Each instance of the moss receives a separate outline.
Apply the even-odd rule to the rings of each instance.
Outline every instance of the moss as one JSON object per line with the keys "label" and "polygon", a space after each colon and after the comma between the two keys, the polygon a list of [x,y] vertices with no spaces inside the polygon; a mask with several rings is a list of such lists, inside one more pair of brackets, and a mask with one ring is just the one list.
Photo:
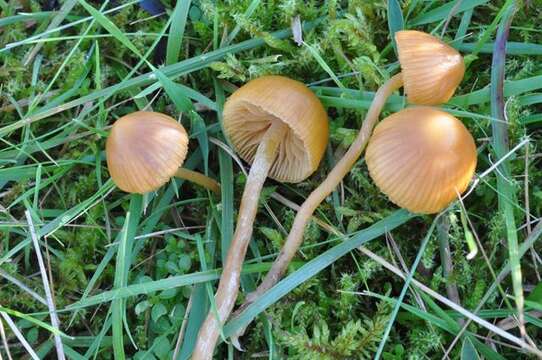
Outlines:
{"label": "moss", "polygon": [[[229,92],[246,81],[267,74],[279,74],[324,86],[336,86],[306,46],[299,46],[290,38],[278,40],[270,32],[291,27],[291,17],[299,15],[303,21],[321,20],[316,29],[302,33],[304,41],[315,49],[347,88],[373,91],[387,79],[396,59],[388,40],[387,2],[379,0],[278,0],[262,1],[250,16],[244,15],[252,0],[193,0],[179,59],[186,60],[213,50],[213,23],[218,23],[218,42],[238,26],[239,32],[232,43],[262,36],[267,45],[227,56],[208,68],[174,79],[214,100],[215,80]],[[389,318],[391,305],[357,293],[366,290],[392,297],[398,296],[404,281],[354,251],[285,296],[267,311],[278,353],[289,359],[330,359],[371,358]],[[16,161],[29,166],[43,163],[43,179],[62,173],[57,181],[37,191],[39,228],[90,197],[108,177],[104,160],[95,165],[95,157],[104,147],[104,137],[92,131],[94,126],[107,130],[113,119],[136,109],[131,99],[146,87],[118,93],[48,117],[3,135],[1,149],[18,150],[18,156],[2,160],[0,171],[20,168]],[[63,69],[59,70],[78,40],[66,40],[43,43],[41,66],[25,65],[21,62],[33,45],[20,46],[0,53],[0,108],[0,128],[28,117],[25,102],[44,92],[55,77],[48,97],[33,110],[42,110],[44,105],[61,105],[102,88],[119,83],[141,59],[112,37],[83,40]],[[496,206],[495,173],[488,175],[464,204],[490,260],[488,265],[481,255],[467,261],[465,237],[457,206],[451,209],[449,238],[454,272],[447,278],[443,276],[436,239],[431,239],[415,278],[444,295],[448,284],[456,284],[463,307],[474,309],[493,281],[487,266],[499,271],[508,258],[504,220]],[[64,307],[79,299],[122,226],[130,197],[116,190],[47,237],[57,307]],[[220,239],[216,221],[206,222],[217,208],[215,199],[168,208],[151,232],[167,232],[137,241],[143,247],[130,271],[130,284],[198,272],[202,270],[194,236],[203,236],[208,267],[219,267]],[[127,346],[127,353],[144,358],[154,344],[172,350],[193,287],[183,287],[127,299],[127,321],[139,350]],[[361,159],[343,181],[344,201],[339,207],[330,197],[318,209],[317,215],[350,235],[388,216],[396,209],[371,181],[364,163]],[[323,161],[319,170],[307,180],[294,186],[267,182],[260,206],[266,201],[287,231],[291,227],[295,213],[269,197],[276,190],[297,203],[301,203],[353,141],[365,115],[365,109],[329,108],[331,156]],[[385,347],[384,359],[441,358],[439,344],[448,345],[454,337],[401,309],[398,320]],[[542,110],[539,104],[524,105],[521,95],[507,99],[507,116],[510,126],[510,143],[515,145],[530,135],[529,153],[530,213],[538,219],[542,213],[542,175],[539,152],[542,142],[538,124],[525,128],[522,120]],[[392,232],[407,267],[411,265],[433,218],[420,217]],[[164,25],[165,17],[153,18],[132,5],[107,16],[124,32],[158,33]],[[262,207],[257,219],[253,243],[263,256],[276,253],[286,237]],[[43,293],[30,247],[1,265],[2,270],[21,279],[30,289]],[[345,239],[335,239],[312,222],[305,232],[304,249],[297,255],[297,262],[307,262]],[[79,336],[99,334],[107,317],[107,305],[78,311],[67,333]],[[0,193],[0,221],[13,221],[3,210],[27,192],[26,202],[32,205],[36,182],[34,175],[7,183]],[[0,283],[0,304],[32,315],[46,309],[12,283]],[[542,35],[534,30],[540,17],[538,9],[531,7],[517,14],[510,41],[541,43]],[[471,64],[459,90],[463,95],[490,83],[491,57],[480,54]],[[479,170],[487,169],[497,160],[489,156],[491,120],[462,118],[480,145]],[[531,56],[509,56],[506,65],[506,80],[519,80],[541,74],[542,64]],[[44,30],[48,21],[20,22],[0,29],[0,48]],[[467,42],[476,42],[504,3],[500,1],[475,8]],[[510,158],[518,202],[516,223],[524,224],[524,148]],[[248,350],[243,358],[267,351],[263,321],[259,319],[241,340]],[[0,235],[2,255],[26,238],[24,228],[1,226]],[[154,110],[178,115],[170,99],[159,91],[139,100]],[[91,295],[112,289],[116,264],[109,262],[90,291]],[[399,1],[403,9],[411,8],[409,21],[445,2]],[[382,237],[370,243],[370,250],[387,259],[398,261]],[[207,192],[189,184],[183,184],[180,199],[208,198]],[[40,9],[39,1],[26,1],[28,8],[16,8],[11,1],[1,16]],[[25,327],[25,333],[38,346],[50,336],[46,330]],[[136,48],[145,53],[156,38],[151,36],[129,36]],[[166,189],[159,190],[141,218],[147,225]],[[235,164],[234,209],[246,180]],[[530,259],[521,263],[527,284],[538,283]],[[27,204],[23,200],[7,211],[18,221],[22,221]],[[64,30],[54,36],[78,36],[86,29],[87,23]],[[209,159],[211,175],[221,174],[214,146]],[[453,16],[444,37],[453,40],[460,18]],[[464,110],[482,114],[490,114],[488,102]],[[215,112],[200,113],[209,127],[218,122]],[[492,295],[486,308],[501,309],[500,294]],[[35,145],[45,146],[49,140],[66,141],[46,149],[34,149]],[[540,329],[531,324],[528,328],[534,339],[540,338]],[[75,6],[72,16],[89,16],[80,6]],[[73,161],[75,165],[55,167],[49,157],[58,162]],[[499,346],[505,357],[519,356],[512,350]],[[89,34],[108,34],[96,23]],[[90,131],[87,135],[68,142],[65,137]],[[60,313],[62,324],[68,324],[72,313]],[[151,71],[145,63],[134,76]],[[161,1],[170,12],[176,1]],[[97,357],[110,358],[109,346]],[[15,101],[22,102],[21,113],[12,107]],[[96,75],[96,55],[100,61],[100,77]],[[416,28],[432,31],[437,23]],[[225,358],[225,347],[221,347],[216,358]],[[74,89],[74,93],[67,99],[57,98]],[[207,239],[203,228],[213,228]],[[461,349],[456,349],[451,357],[459,357]],[[409,294],[406,303],[417,304]],[[187,230],[166,233],[184,226]],[[56,132],[66,125],[63,135]],[[165,336],[168,343],[156,339]]]}

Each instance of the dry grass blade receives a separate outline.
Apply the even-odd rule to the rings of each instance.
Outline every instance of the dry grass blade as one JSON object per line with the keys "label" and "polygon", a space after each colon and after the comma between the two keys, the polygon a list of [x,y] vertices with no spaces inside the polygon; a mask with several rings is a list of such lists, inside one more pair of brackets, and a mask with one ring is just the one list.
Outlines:
{"label": "dry grass blade", "polygon": [[[224,104],[247,82],[265,75],[281,75],[303,82],[322,103],[329,119],[328,144],[320,167],[300,185],[266,182],[246,260],[242,260],[242,291],[237,312],[224,322],[222,342],[212,358],[369,359],[458,359],[465,360],[536,359],[542,349],[542,310],[537,307],[542,276],[542,62],[542,30],[538,27],[542,0],[356,1],[299,1],[0,0],[0,310],[12,320],[10,327],[0,314],[0,360],[58,359],[57,348],[61,345],[66,359],[128,358],[190,360],[200,327],[210,309],[218,307],[212,295],[234,237],[242,188],[250,167],[242,155],[236,155],[224,123]],[[245,302],[265,278],[308,199],[355,140],[380,86],[421,54],[417,50],[400,62],[395,36],[405,30],[430,33],[462,54],[465,71],[460,86],[447,103],[434,105],[460,120],[475,140],[478,168],[466,191],[443,210],[415,274],[411,269],[434,217],[398,210],[369,176],[370,163],[359,160],[310,217],[286,276],[249,306]],[[182,180],[169,181],[161,189],[145,194],[138,205],[110,179],[105,146],[116,120],[135,111],[154,111],[169,115],[184,126],[191,138],[186,168],[220,180],[220,197]],[[412,106],[407,89],[391,95],[384,107],[381,119]],[[408,187],[416,175],[429,179],[419,162],[412,162],[404,175],[392,170],[387,176]],[[518,283],[523,287],[525,336],[521,335],[517,301]],[[432,79],[441,63],[419,66],[417,80]],[[390,147],[402,164],[411,160],[406,152]],[[234,338],[244,327],[248,330],[239,340],[244,350],[237,351]],[[446,299],[475,316],[468,317],[444,303]],[[477,322],[480,318],[501,331],[500,335]],[[294,98],[287,97],[277,107],[286,109]],[[352,293],[367,290],[364,298]]]}
{"label": "dry grass blade", "polygon": [[39,302],[45,305],[47,305],[47,301],[40,295],[38,294],[23,283],[14,277],[4,271],[4,270],[0,269],[0,277],[2,277],[11,282],[26,292],[35,299]]}
{"label": "dry grass blade", "polygon": [[0,317],[0,336],[2,340],[3,346],[4,344],[4,349],[9,360],[12,360],[12,358],[9,346],[5,332],[5,331],[2,319]]}
{"label": "dry grass blade", "polygon": [[[542,352],[529,344],[481,318],[476,315],[483,305],[500,283],[510,272],[510,267],[508,266],[500,272],[497,278],[497,282],[490,288],[474,312],[471,312],[445,297],[439,294],[416,279],[412,279],[412,284],[437,300],[464,315],[467,320],[457,335],[452,344],[444,354],[443,358],[447,358],[456,341],[461,337],[471,321],[475,322],[504,338],[518,345],[523,349],[536,355],[542,358]],[[364,247],[359,247],[360,251],[390,271],[406,280],[406,275],[398,268],[381,257]],[[520,257],[530,248],[542,233],[542,220],[538,224],[522,246],[520,252]],[[340,234],[340,232],[316,217],[312,216],[312,220],[314,221],[326,231],[335,234]],[[288,201],[280,201],[285,205],[295,210],[300,206],[286,199]]]}
{"label": "dry grass blade", "polygon": [[[528,344],[521,339],[503,330],[489,322],[479,317],[473,313],[462,307],[445,297],[436,292],[422,283],[414,279],[412,279],[411,283],[432,297],[453,309],[454,310],[487,329],[493,332],[519,346],[523,349],[537,356],[542,357],[542,352]],[[358,248],[361,252],[380,264],[387,269],[404,279],[406,279],[407,275],[387,261],[364,247]]]}
{"label": "dry grass blade", "polygon": [[[497,279],[492,285],[486,292],[473,312],[474,314],[478,313],[496,290],[502,281],[510,274],[511,270],[510,264],[509,264],[498,274]],[[531,233],[520,247],[519,255],[520,259],[528,250],[538,239],[542,234],[542,219],[539,219],[538,223]],[[452,342],[446,351],[445,355],[449,354],[457,343],[471,322],[471,319],[468,319],[465,323]]]}
{"label": "dry grass blade", "polygon": [[[391,249],[397,258],[402,268],[403,272],[407,272],[408,270],[406,263],[397,243],[396,243],[392,234],[388,232],[386,234],[386,238],[388,245]],[[416,301],[422,310],[427,311],[425,304],[420,296],[418,292],[414,291],[414,296]],[[392,261],[395,266],[398,267],[394,257],[392,257]]]}
{"label": "dry grass blade", "polygon": [[[34,246],[43,284],[51,320],[52,327],[58,330],[60,329],[60,325],[53,299],[50,287],[50,284],[38,240],[30,212],[26,209],[25,215],[28,222],[31,238]],[[65,355],[61,339],[59,334],[54,334],[54,339],[58,360],[65,360]]]}
{"label": "dry grass blade", "polygon": [[[49,32],[58,27],[69,13],[72,9],[78,2],[75,0],[69,0],[64,3],[56,16],[54,17],[45,31]],[[23,63],[26,66],[32,62],[35,57],[40,51],[44,44],[43,42],[39,42],[29,51],[24,60]]]}
{"label": "dry grass blade", "polygon": [[0,311],[0,314],[6,322],[14,334],[31,357],[35,360],[40,360],[38,356],[31,346],[20,331],[15,323],[7,313]]}
{"label": "dry grass blade", "polygon": [[176,344],[172,358],[173,359],[177,359],[180,350],[182,345],[186,328],[186,327],[188,323],[188,318],[187,314],[189,314],[191,310],[194,296],[195,292],[193,288],[188,302],[186,308],[185,312],[185,316],[182,322],[179,332]]}
{"label": "dry grass blade", "polygon": [[467,198],[476,188],[480,183],[480,181],[494,171],[497,171],[497,168],[503,163],[518,150],[524,146],[529,143],[529,139],[526,138],[509,151],[497,161],[484,171],[481,174],[477,175],[475,179],[470,187],[461,197],[463,199]]}

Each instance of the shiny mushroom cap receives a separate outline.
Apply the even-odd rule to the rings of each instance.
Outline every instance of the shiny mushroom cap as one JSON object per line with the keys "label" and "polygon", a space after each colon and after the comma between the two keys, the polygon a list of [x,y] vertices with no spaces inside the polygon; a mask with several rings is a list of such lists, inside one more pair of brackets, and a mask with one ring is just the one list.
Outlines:
{"label": "shiny mushroom cap", "polygon": [[453,95],[464,75],[465,67],[463,59],[459,52],[435,37],[426,33],[418,31],[407,30],[396,32],[395,37],[398,49],[398,55],[402,70],[405,91],[409,102],[419,105],[435,105],[447,102]]}
{"label": "shiny mushroom cap", "polygon": [[436,213],[444,208],[466,189],[475,171],[477,160],[476,146],[471,135],[462,123],[452,115],[432,107],[413,107],[398,112],[388,117],[377,125],[367,147],[366,160],[370,176],[383,193],[387,195],[392,202],[415,213]]}
{"label": "shiny mushroom cap", "polygon": [[224,130],[237,152],[245,161],[252,163],[259,143],[272,121],[280,121],[288,125],[289,129],[279,145],[277,157],[270,170],[269,177],[282,182],[296,183],[305,179],[316,170],[323,155],[328,141],[328,120],[326,111],[315,94],[302,83],[282,76],[263,76],[247,83],[232,94],[227,101],[224,107]]}
{"label": "shiny mushroom cap", "polygon": [[188,136],[183,126],[167,115],[155,112],[139,111],[120,117],[114,124],[106,143],[106,153],[108,168],[111,176],[116,185],[122,190],[131,193],[146,193],[157,189],[167,182],[175,173],[178,168],[183,164],[187,154]]}

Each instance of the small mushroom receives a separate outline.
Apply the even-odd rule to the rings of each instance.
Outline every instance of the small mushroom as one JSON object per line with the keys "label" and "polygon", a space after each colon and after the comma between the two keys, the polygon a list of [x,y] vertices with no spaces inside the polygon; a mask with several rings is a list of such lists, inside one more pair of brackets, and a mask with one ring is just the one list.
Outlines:
{"label": "small mushroom", "polygon": [[192,357],[193,360],[211,359],[220,331],[221,323],[227,319],[234,306],[239,288],[241,268],[252,234],[254,219],[257,211],[260,193],[266,178],[270,177],[278,181],[295,183],[304,180],[316,170],[324,153],[328,139],[327,113],[317,97],[303,83],[281,76],[264,76],[249,82],[233,93],[224,105],[224,131],[235,149],[243,159],[252,164],[241,200],[235,233],[229,249],[215,297],[217,315],[211,310],[201,328]]}
{"label": "small mushroom", "polygon": [[188,149],[188,136],[184,127],[172,118],[162,113],[143,111],[138,111],[124,116],[116,120],[106,141],[106,155],[109,172],[115,184],[125,192],[141,194],[155,190],[162,186],[174,176],[191,181],[205,187],[214,192],[219,192],[219,186],[216,181],[200,173],[182,168]]}
{"label": "small mushroom", "polygon": [[430,107],[414,107],[405,109],[386,118],[377,125],[367,147],[366,161],[370,176],[378,187],[395,204],[412,212],[429,214],[441,211],[465,191],[475,171],[477,160],[476,146],[473,138],[461,121],[446,112]]}
{"label": "small mushroom", "polygon": [[452,95],[463,76],[464,70],[463,59],[457,51],[431,35],[416,31],[400,31],[395,34],[402,72],[393,76],[378,89],[357,137],[343,157],[339,160],[323,182],[309,195],[296,214],[293,225],[280,253],[262,282],[254,293],[248,294],[247,299],[241,308],[245,307],[274,285],[282,276],[302,243],[305,228],[315,210],[319,205],[336,187],[351,169],[361,155],[371,135],[372,130],[378,119],[380,113],[390,95],[404,84],[409,102],[420,105],[435,104],[446,102]]}
{"label": "small mushroom", "polygon": [[419,31],[408,30],[406,31],[398,31],[395,36],[398,50],[398,55],[401,66],[405,92],[410,103],[421,105],[436,105],[447,102],[453,95],[457,87],[463,78],[465,70],[463,58],[456,50],[433,36]]}

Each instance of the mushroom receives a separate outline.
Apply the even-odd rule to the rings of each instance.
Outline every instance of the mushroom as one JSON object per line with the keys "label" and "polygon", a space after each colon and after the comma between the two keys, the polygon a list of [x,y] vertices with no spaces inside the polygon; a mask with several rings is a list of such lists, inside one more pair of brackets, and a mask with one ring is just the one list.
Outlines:
{"label": "mushroom", "polygon": [[115,121],[106,142],[106,155],[108,168],[113,181],[121,190],[131,193],[144,193],[156,190],[170,180],[173,176],[194,182],[214,192],[219,192],[219,186],[216,181],[200,173],[190,170],[181,167],[186,157],[188,148],[188,136],[184,127],[172,118],[162,113],[145,111],[137,111],[124,116]]}
{"label": "mushroom", "polygon": [[298,211],[291,230],[278,256],[263,281],[253,293],[248,294],[247,299],[240,309],[244,308],[273,286],[283,275],[302,242],[304,230],[313,213],[318,206],[336,187],[351,169],[362,153],[371,135],[372,130],[378,119],[380,113],[390,95],[404,85],[407,98],[410,103],[421,105],[435,105],[448,101],[463,77],[465,68],[462,56],[457,51],[438,39],[426,33],[408,30],[396,32],[396,39],[402,72],[395,75],[378,89],[358,135],[344,156],[340,159],[324,181],[309,195]]}
{"label": "mushroom", "polygon": [[260,192],[267,177],[283,182],[296,183],[305,179],[316,170],[325,151],[328,139],[327,113],[317,97],[303,83],[281,76],[264,76],[251,81],[240,88],[231,95],[224,106],[224,131],[239,155],[246,161],[252,164],[241,200],[235,233],[229,249],[215,297],[218,319],[214,312],[210,312],[200,329],[192,360],[211,359],[220,331],[221,323],[227,319],[234,306],[238,292],[242,265],[252,233],[254,221],[258,206]]}
{"label": "mushroom", "polygon": [[453,48],[433,36],[423,32],[411,30],[407,31],[398,31],[395,36],[397,44],[399,61],[401,66],[405,92],[410,103],[420,105],[436,105],[447,102],[453,95],[464,76],[465,68],[462,56]]}
{"label": "mushroom", "polygon": [[438,212],[445,208],[466,189],[475,171],[477,160],[476,146],[473,138],[462,122],[453,116],[436,108],[423,106],[404,109],[384,119],[376,126],[367,147],[366,161],[370,176],[378,187],[395,204],[412,212],[429,214]]}

